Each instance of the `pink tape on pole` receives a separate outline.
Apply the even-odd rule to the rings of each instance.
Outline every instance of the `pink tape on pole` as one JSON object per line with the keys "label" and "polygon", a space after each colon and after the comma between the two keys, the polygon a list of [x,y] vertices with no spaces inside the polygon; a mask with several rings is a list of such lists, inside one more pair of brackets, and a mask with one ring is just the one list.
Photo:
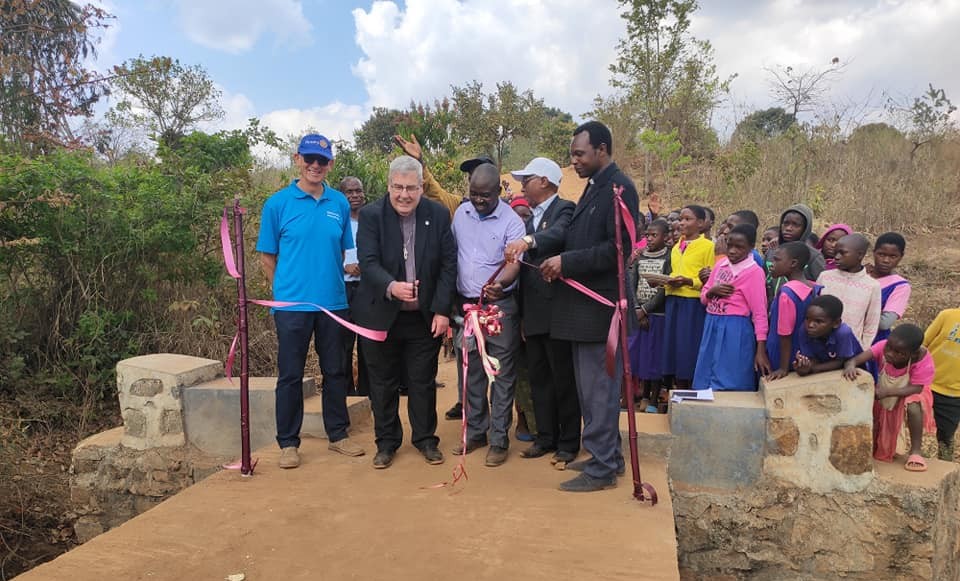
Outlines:
{"label": "pink tape on pole", "polygon": [[237,267],[233,253],[229,227],[227,209],[224,207],[220,229],[220,233],[223,255],[226,269],[229,275],[235,279],[239,279],[240,275]]}

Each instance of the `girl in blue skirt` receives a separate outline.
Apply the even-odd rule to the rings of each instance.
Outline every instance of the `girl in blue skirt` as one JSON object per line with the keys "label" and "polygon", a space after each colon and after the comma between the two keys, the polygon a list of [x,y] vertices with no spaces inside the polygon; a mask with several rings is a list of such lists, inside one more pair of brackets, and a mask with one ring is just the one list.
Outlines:
{"label": "girl in blue skirt", "polygon": [[737,391],[755,391],[757,387],[757,373],[770,374],[770,364],[765,350],[768,328],[765,273],[750,256],[756,241],[756,230],[751,224],[740,224],[732,229],[727,237],[727,255],[717,262],[701,292],[701,299],[706,308],[706,317],[692,388]]}
{"label": "girl in blue skirt", "polygon": [[714,243],[702,235],[707,214],[703,206],[689,205],[681,209],[679,224],[681,237],[673,246],[670,257],[670,275],[665,284],[665,319],[661,373],[665,376],[673,376],[677,388],[689,387],[694,374],[706,312],[700,298],[701,282],[698,275],[701,269],[714,266]]}

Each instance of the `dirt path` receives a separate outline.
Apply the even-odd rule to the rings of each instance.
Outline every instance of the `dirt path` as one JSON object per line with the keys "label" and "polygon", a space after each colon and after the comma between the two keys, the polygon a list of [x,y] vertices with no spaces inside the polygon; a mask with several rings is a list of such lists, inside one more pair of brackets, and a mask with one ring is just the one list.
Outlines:
{"label": "dirt path", "polygon": [[[244,479],[234,472],[220,472],[133,520],[18,578],[24,581],[55,580],[217,580],[242,572],[247,580],[434,579],[445,578],[515,580],[550,579],[679,580],[672,510],[663,462],[645,461],[645,475],[661,493],[661,503],[654,508],[632,501],[629,477],[621,480],[618,489],[582,495],[560,493],[555,487],[574,474],[553,470],[547,458],[524,460],[518,454],[525,444],[514,442],[509,461],[500,468],[483,467],[483,451],[466,457],[469,480],[452,494],[449,490],[423,488],[449,479],[455,460],[448,450],[455,444],[459,423],[441,420],[439,431],[447,463],[429,467],[414,448],[405,444],[391,469],[376,472],[370,465],[374,449],[371,425],[353,435],[368,449],[368,455],[354,460],[328,452],[325,440],[305,439],[302,449],[305,464],[298,470],[282,471],[276,467],[277,451],[269,448],[257,454],[261,462],[254,478]],[[446,410],[456,397],[454,366],[444,363],[440,378],[450,386],[439,391],[438,410]]]}

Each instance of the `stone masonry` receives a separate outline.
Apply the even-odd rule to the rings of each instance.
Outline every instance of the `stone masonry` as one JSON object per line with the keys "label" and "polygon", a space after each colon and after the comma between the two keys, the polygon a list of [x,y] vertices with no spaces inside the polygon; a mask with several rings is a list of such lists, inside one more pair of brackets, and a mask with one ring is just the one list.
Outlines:
{"label": "stone masonry", "polygon": [[182,390],[186,387],[211,380],[223,374],[223,364],[218,361],[174,354],[156,354],[127,359],[117,364],[118,395],[124,424],[122,443],[125,447],[141,450],[153,448],[183,446],[186,442],[183,426]]}
{"label": "stone masonry", "polygon": [[760,392],[763,397],[767,418],[767,450],[763,465],[764,474],[819,492],[864,490],[874,478],[872,455],[872,418],[873,384],[869,376],[862,373],[856,382],[846,381],[838,371],[801,377],[794,375],[772,382],[762,382]]}

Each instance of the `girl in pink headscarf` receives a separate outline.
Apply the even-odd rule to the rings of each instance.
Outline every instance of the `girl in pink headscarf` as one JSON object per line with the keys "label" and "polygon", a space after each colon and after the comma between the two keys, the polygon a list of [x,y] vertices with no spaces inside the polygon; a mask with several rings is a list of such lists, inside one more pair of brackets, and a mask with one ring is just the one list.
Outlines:
{"label": "girl in pink headscarf", "polygon": [[846,224],[838,223],[828,227],[815,246],[816,249],[820,250],[825,260],[825,270],[832,270],[837,268],[835,258],[835,247],[840,238],[852,233],[852,228]]}

